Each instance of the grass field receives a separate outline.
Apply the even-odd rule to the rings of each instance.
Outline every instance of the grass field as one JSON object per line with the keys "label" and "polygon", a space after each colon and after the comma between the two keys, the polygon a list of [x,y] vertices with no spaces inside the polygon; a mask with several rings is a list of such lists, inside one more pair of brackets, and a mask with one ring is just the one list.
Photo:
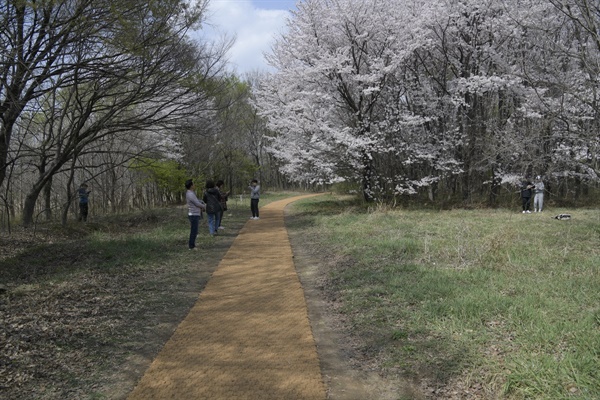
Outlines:
{"label": "grass field", "polygon": [[[505,210],[445,211],[368,210],[353,198],[325,196],[296,203],[290,228],[299,231],[318,260],[328,267],[326,291],[349,321],[348,333],[360,339],[361,351],[389,377],[402,376],[421,382],[427,397],[438,399],[596,399],[600,398],[600,212],[596,210],[574,210],[572,221],[556,221],[549,217],[565,209],[532,216]],[[186,250],[189,227],[184,208],[143,212],[107,218],[91,216],[88,225],[73,223],[66,230],[50,224],[39,225],[35,238],[26,230],[0,240],[0,397],[14,399],[123,399],[192,304],[238,231],[249,217],[249,199],[240,200],[232,199],[224,224],[228,228],[221,237],[208,238],[206,225],[201,225],[197,253]],[[293,194],[284,193],[263,196],[261,206]]]}
{"label": "grass field", "polygon": [[314,247],[314,255],[330,266],[327,279],[328,296],[333,299],[348,319],[350,333],[360,339],[361,351],[373,359],[385,375],[415,378],[431,398],[455,398],[560,399],[600,399],[600,210],[572,210],[573,220],[556,221],[550,216],[567,210],[554,210],[539,214],[524,215],[511,210],[442,211],[370,210],[353,198],[325,196],[296,203],[290,228],[301,231]]}

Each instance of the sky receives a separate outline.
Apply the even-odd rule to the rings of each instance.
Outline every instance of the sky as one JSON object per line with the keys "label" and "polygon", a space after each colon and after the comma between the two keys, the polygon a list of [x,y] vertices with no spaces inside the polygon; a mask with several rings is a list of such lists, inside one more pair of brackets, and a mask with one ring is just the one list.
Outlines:
{"label": "sky", "polygon": [[232,69],[241,74],[255,70],[271,70],[262,54],[269,51],[274,36],[285,31],[286,20],[289,16],[289,10],[295,9],[296,0],[210,0],[207,22],[200,33],[195,33],[193,37],[205,37],[211,39],[217,39],[222,36],[236,37],[235,43],[228,54]]}

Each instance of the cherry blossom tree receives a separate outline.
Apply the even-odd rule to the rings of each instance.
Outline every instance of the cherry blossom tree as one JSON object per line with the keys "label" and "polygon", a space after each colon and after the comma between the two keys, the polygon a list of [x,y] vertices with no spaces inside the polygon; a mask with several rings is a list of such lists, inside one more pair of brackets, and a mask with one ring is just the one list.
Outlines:
{"label": "cherry blossom tree", "polygon": [[498,202],[503,184],[514,182],[522,175],[537,173],[548,177],[597,181],[598,125],[598,6],[587,0],[552,1],[536,0],[457,0],[413,2],[338,0],[309,0],[301,2],[289,22],[289,30],[276,41],[269,61],[276,69],[257,92],[257,105],[275,135],[271,140],[270,152],[283,163],[282,170],[295,180],[315,182],[360,181],[366,200],[389,195],[419,193],[425,188],[433,202],[438,188],[469,203],[487,192],[490,205]]}
{"label": "cherry blossom tree", "polygon": [[276,157],[285,162],[284,171],[297,180],[316,182],[332,182],[349,179],[360,179],[365,198],[374,198],[380,183],[377,175],[378,155],[388,151],[382,140],[386,136],[385,111],[388,99],[402,100],[402,90],[395,75],[403,61],[410,53],[404,44],[418,41],[409,30],[401,31],[400,26],[410,23],[417,11],[394,3],[373,0],[365,1],[348,0],[332,1],[310,0],[298,4],[298,9],[289,25],[290,33],[283,36],[275,43],[270,61],[280,71],[265,82],[258,96],[258,104],[263,116],[268,117],[270,129],[279,133],[272,141],[271,150]]}

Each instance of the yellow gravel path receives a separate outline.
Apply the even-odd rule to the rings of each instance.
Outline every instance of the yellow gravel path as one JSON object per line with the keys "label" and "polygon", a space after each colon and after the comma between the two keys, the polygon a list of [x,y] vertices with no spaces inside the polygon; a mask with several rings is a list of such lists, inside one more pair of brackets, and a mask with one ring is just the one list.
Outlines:
{"label": "yellow gravel path", "polygon": [[194,306],[154,361],[129,397],[130,400],[166,399],[255,400],[323,400],[326,396],[315,345],[310,326],[303,291],[294,267],[289,239],[284,225],[283,210],[287,204],[307,196],[301,196],[272,203],[260,209],[262,219],[248,221],[223,259]]}

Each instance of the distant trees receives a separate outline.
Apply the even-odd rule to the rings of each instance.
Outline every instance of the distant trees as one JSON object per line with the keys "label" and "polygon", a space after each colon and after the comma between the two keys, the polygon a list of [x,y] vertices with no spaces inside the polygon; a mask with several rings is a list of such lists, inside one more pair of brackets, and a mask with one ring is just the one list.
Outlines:
{"label": "distant trees", "polygon": [[405,195],[417,195],[435,202],[498,204],[511,194],[513,184],[523,175],[543,175],[555,197],[579,199],[598,187],[600,136],[600,6],[591,0],[458,0],[406,2],[387,0],[304,0],[289,20],[289,30],[275,41],[270,61],[277,71],[269,75],[251,74],[243,79],[226,72],[226,44],[192,42],[186,33],[201,26],[207,1],[159,0],[25,2],[10,0],[0,4],[0,224],[6,226],[19,215],[27,226],[39,217],[69,219],[77,186],[85,180],[93,186],[92,205],[110,213],[179,200],[176,182],[187,176],[200,180],[211,178],[225,179],[228,188],[243,189],[250,178],[259,178],[272,187],[287,187],[290,180],[305,185],[346,182],[361,190],[366,200],[390,200]]}
{"label": "distant trees", "polygon": [[117,172],[117,167],[142,154],[165,151],[166,134],[178,129],[187,118],[207,112],[212,106],[212,100],[205,89],[206,83],[220,74],[223,66],[223,49],[191,42],[186,35],[189,29],[199,25],[206,5],[205,1],[190,2],[177,0],[145,1],[130,0],[122,2],[77,0],[34,3],[10,0],[0,5],[0,75],[0,182],[7,215],[11,215],[14,210],[11,175],[36,170],[36,177],[26,186],[23,207],[23,223],[28,226],[33,220],[38,197],[43,190],[46,198],[46,215],[50,215],[50,197],[56,176],[60,174],[67,193],[66,209],[75,189],[73,183],[104,171]]}
{"label": "distant trees", "polygon": [[446,200],[497,204],[504,184],[516,182],[521,175],[541,174],[564,192],[571,184],[577,190],[597,186],[599,137],[598,98],[600,53],[598,4],[585,0],[549,1],[541,0],[517,1],[513,0],[491,1],[459,0],[412,2],[368,0],[305,0],[289,22],[289,31],[277,40],[270,59],[277,71],[257,90],[259,113],[268,119],[268,127],[277,134],[270,144],[270,151],[283,165],[283,170],[292,180],[314,182],[358,182],[366,199],[384,199],[404,194],[424,193],[434,202],[442,194]]}
{"label": "distant trees", "polygon": [[218,79],[218,90],[214,92],[213,102],[214,112],[210,118],[192,119],[189,123],[189,129],[178,137],[181,145],[182,163],[194,171],[193,175],[204,178],[209,177],[216,177],[225,181],[227,187],[236,190],[244,190],[252,178],[266,181],[267,185],[273,188],[284,187],[286,182],[279,172],[275,162],[265,150],[266,144],[265,139],[270,133],[263,118],[258,115],[254,103],[252,87],[257,84],[259,74],[251,74],[244,80],[234,75],[226,75]]}

